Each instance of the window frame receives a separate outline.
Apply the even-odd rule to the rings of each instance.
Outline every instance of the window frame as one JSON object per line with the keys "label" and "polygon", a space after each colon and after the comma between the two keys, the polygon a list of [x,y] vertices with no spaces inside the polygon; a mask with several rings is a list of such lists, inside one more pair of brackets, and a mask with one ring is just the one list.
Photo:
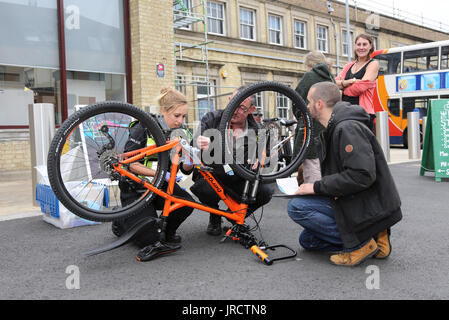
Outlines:
{"label": "window frame", "polygon": [[[295,48],[300,49],[307,50],[307,22],[297,19],[293,19],[293,44]],[[299,23],[303,25],[303,34],[298,36],[302,36],[304,45],[303,47],[295,45],[297,44],[297,35],[298,37],[297,28],[296,30],[297,23]]]}
{"label": "window frame", "polygon": [[[329,53],[329,27],[325,25],[321,24],[317,24],[316,27],[316,36],[317,40],[316,47],[317,45],[317,50],[323,53]],[[320,39],[319,36],[319,28],[324,28],[326,37],[325,39]],[[325,50],[320,50],[320,41],[325,41]]]}
{"label": "window frame", "polygon": [[[342,56],[347,57],[350,53],[350,57],[354,56],[352,52],[349,53],[349,44],[348,42],[344,43],[343,39],[346,39],[347,30],[346,29],[342,29],[341,32],[341,48]],[[351,29],[349,33],[350,35],[351,47],[353,50],[355,45],[354,42],[354,33]],[[347,53],[344,53],[344,49],[346,45],[346,49]]]}
{"label": "window frame", "polygon": [[[226,10],[225,3],[214,1],[207,1],[206,15],[207,17],[207,33],[209,34],[222,36],[226,36]],[[213,4],[219,6],[221,6],[222,17],[215,17],[209,16],[209,4]],[[210,24],[209,24],[211,20],[217,21],[221,21],[221,26],[223,33],[218,33],[210,31]]]}
{"label": "window frame", "polygon": [[[245,7],[239,7],[239,33],[240,39],[252,41],[256,41],[256,10],[247,8]],[[252,14],[252,20],[253,24],[243,24],[242,21],[242,10],[249,12]],[[242,30],[242,26],[245,26],[251,28],[253,37],[251,38],[247,38],[243,36]]]}
{"label": "window frame", "polygon": [[[276,14],[268,13],[267,29],[268,31],[268,43],[272,45],[277,45],[282,46],[283,44],[283,29],[282,22],[283,24],[282,16]],[[279,20],[279,30],[273,29],[271,29],[270,24],[270,18],[278,18]],[[279,42],[281,43],[272,42],[271,39],[271,31],[278,32],[279,34]]]}
{"label": "window frame", "polygon": [[[276,109],[277,117],[281,119],[289,120],[291,118],[290,113],[290,100],[286,96],[276,92]],[[286,117],[281,116],[281,112],[283,113],[285,112],[286,113]],[[281,108],[280,104],[281,106],[281,102],[284,103],[286,102],[286,106],[283,105]]]}

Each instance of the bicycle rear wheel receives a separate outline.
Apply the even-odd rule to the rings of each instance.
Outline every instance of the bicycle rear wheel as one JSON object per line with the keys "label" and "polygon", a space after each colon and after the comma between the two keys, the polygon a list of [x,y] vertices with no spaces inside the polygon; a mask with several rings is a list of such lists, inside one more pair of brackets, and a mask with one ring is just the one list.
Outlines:
{"label": "bicycle rear wheel", "polygon": [[[81,108],[71,116],[63,123],[53,139],[48,154],[47,167],[50,184],[54,193],[61,203],[70,211],[84,219],[103,222],[123,219],[131,216],[148,205],[154,197],[154,193],[140,187],[137,192],[141,195],[133,202],[124,201],[126,205],[122,202],[123,192],[119,184],[129,186],[138,187],[135,183],[114,171],[113,165],[124,159],[123,152],[129,138],[130,128],[130,123],[136,120],[143,126],[149,139],[157,146],[165,145],[166,140],[162,131],[156,121],[143,111],[132,105],[118,102],[102,102]],[[155,155],[152,159],[153,167],[157,174],[148,181],[157,188],[162,184],[166,172],[169,155],[167,151]]]}
{"label": "bicycle rear wheel", "polygon": [[[272,182],[279,178],[283,178],[289,176],[295,171],[305,158],[310,144],[312,126],[310,114],[304,101],[296,91],[283,84],[276,82],[259,82],[251,85],[241,91],[231,100],[223,113],[220,125],[220,129],[222,141],[222,148],[224,151],[226,160],[236,174],[245,179],[252,181],[257,180],[267,182]],[[301,137],[297,137],[297,141],[301,141],[301,145],[298,152],[285,167],[279,168],[278,164],[280,155],[285,144],[289,142],[295,137],[291,136],[284,138],[280,137],[278,130],[274,129],[258,129],[255,135],[254,143],[247,143],[249,149],[244,151],[233,145],[238,145],[233,136],[231,126],[231,121],[234,117],[238,117],[240,106],[248,97],[257,95],[275,97],[277,108],[288,111],[287,107],[291,107],[294,103],[298,108],[300,115],[298,121],[303,123],[305,129]]]}

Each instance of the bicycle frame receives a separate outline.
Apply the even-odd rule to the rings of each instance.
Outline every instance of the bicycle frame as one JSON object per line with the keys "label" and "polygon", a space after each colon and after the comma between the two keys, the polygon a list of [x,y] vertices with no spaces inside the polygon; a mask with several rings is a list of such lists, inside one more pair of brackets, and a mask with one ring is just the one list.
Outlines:
{"label": "bicycle frame", "polygon": [[[195,166],[220,198],[226,204],[230,211],[225,211],[209,207],[205,205],[176,197],[173,193],[181,152],[184,148],[180,144],[181,138],[168,141],[166,145],[158,147],[154,145],[150,146],[123,154],[125,159],[114,165],[114,171],[142,185],[149,190],[145,194],[152,192],[165,199],[162,215],[162,232],[165,232],[167,218],[171,212],[185,206],[222,216],[230,220],[235,221],[235,225],[227,232],[224,239],[229,238],[233,240],[238,241],[252,252],[267,265],[271,265],[275,261],[291,258],[296,256],[296,251],[285,245],[268,246],[262,242],[258,243],[247,226],[244,223],[248,207],[248,204],[238,202],[227,195],[220,184],[210,172],[202,170],[202,163]],[[137,176],[123,167],[148,156],[173,149],[174,147],[176,152],[173,156],[167,190],[163,191],[157,188],[147,181]],[[264,250],[274,250],[279,247],[283,247],[289,250],[290,254],[275,258],[271,258]],[[265,153],[261,163],[262,167],[265,160]]]}
{"label": "bicycle frame", "polygon": [[[248,205],[240,203],[230,197],[225,193],[223,188],[211,173],[206,171],[202,171],[199,166],[196,167],[220,198],[227,206],[232,211],[230,212],[209,207],[199,203],[177,198],[173,193],[176,176],[179,165],[180,153],[183,148],[179,145],[180,138],[168,141],[166,145],[158,147],[154,145],[123,154],[124,156],[129,158],[121,162],[113,168],[121,175],[125,176],[138,183],[143,185],[144,187],[165,199],[165,202],[162,214],[163,217],[168,217],[170,213],[182,207],[187,206],[203,211],[223,216],[234,221],[238,224],[243,224],[244,222]],[[139,160],[145,157],[173,149],[176,148],[176,152],[173,157],[172,162],[172,166],[170,170],[170,178],[168,182],[168,186],[166,192],[155,187],[150,183],[138,177],[129,171],[123,168],[123,166]]]}

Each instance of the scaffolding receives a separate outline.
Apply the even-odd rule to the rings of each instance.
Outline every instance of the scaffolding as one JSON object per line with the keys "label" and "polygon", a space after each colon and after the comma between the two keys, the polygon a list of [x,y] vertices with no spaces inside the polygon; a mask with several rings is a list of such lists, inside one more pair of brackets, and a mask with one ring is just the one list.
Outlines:
{"label": "scaffolding", "polygon": [[[175,32],[174,33],[175,84],[176,88],[183,90],[188,86],[200,87],[207,88],[200,100],[198,97],[194,101],[196,106],[192,108],[200,112],[201,108],[200,103],[207,103],[207,107],[210,108],[214,87],[210,82],[209,75],[208,46],[213,41],[208,41],[207,22],[207,0],[173,0],[173,19]],[[195,24],[202,24],[203,41],[195,44],[179,42],[176,38],[176,30],[191,30]],[[204,75],[187,75],[178,73],[178,64],[186,62],[194,63],[196,65],[204,66]],[[198,118],[201,116],[198,113]]]}

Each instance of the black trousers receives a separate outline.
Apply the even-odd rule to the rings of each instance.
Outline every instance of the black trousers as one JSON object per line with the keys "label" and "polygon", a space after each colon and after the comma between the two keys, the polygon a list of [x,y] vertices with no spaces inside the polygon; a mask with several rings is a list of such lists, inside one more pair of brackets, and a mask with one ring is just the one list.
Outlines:
{"label": "black trousers", "polygon": [[[178,209],[171,212],[167,220],[167,226],[166,233],[175,233],[179,227],[187,218],[193,211],[194,209],[190,207],[182,207]],[[151,204],[147,207],[143,209],[135,215],[127,219],[133,219],[133,221],[137,221],[145,217],[158,217],[157,210],[162,210],[164,206],[165,201],[166,200],[159,196],[155,196]],[[132,191],[128,192],[121,192],[121,200],[123,205],[129,204],[133,202],[140,197],[140,194]],[[189,201],[195,201],[191,195],[177,184],[175,183],[174,187],[173,194],[174,195]],[[165,191],[167,189],[168,183],[165,182],[160,189]],[[125,218],[125,223],[128,224],[126,220]]]}
{"label": "black trousers", "polygon": [[[207,181],[203,178],[199,178],[190,189],[191,192],[198,197],[201,202],[206,205],[214,208],[218,208],[218,205],[221,199]],[[258,190],[256,197],[256,202],[248,205],[247,216],[251,215],[254,212],[260,207],[268,203],[271,199],[274,192],[274,184],[260,184]],[[245,180],[237,179],[241,181],[236,181],[235,177],[231,177],[229,180],[233,182],[232,184],[225,182],[226,177],[220,177],[219,183],[227,193],[236,201],[240,201],[240,196],[243,192],[245,183]],[[238,198],[232,194],[238,195]]]}

